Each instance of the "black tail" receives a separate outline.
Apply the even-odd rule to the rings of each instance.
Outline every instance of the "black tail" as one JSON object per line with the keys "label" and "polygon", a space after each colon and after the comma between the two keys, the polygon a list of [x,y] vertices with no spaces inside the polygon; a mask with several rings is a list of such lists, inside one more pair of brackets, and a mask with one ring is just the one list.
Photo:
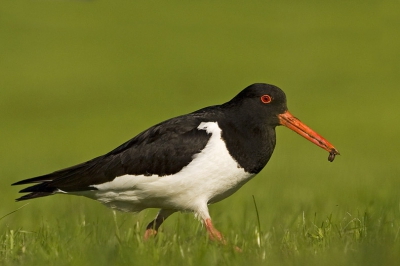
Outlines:
{"label": "black tail", "polygon": [[17,182],[11,185],[19,185],[33,183],[40,183],[23,189],[18,192],[23,193],[30,193],[28,194],[16,199],[16,201],[20,201],[25,200],[41,197],[52,195],[58,190],[56,187],[50,185],[51,181],[47,179],[45,174],[45,176],[42,176],[24,180]]}
{"label": "black tail", "polygon": [[33,192],[16,199],[16,201],[20,201],[32,199],[36,198],[41,197],[49,196],[54,194],[54,192]]}
{"label": "black tail", "polygon": [[110,181],[114,178],[111,179],[105,175],[101,166],[107,166],[108,164],[101,161],[103,157],[97,157],[87,162],[63,169],[54,172],[49,174],[27,179],[17,182],[11,185],[21,185],[34,183],[34,185],[21,190],[20,193],[30,193],[15,200],[17,201],[26,200],[41,197],[52,195],[58,192],[72,192],[77,191],[98,190],[94,187],[92,187],[93,184],[97,184],[95,180],[100,180],[99,183]]}

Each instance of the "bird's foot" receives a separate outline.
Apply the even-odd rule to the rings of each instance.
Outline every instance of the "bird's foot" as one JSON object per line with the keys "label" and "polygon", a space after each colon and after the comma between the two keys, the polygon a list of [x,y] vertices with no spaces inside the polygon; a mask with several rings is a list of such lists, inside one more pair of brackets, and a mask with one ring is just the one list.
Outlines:
{"label": "bird's foot", "polygon": [[[217,241],[224,245],[228,244],[227,243],[220,232],[214,227],[210,219],[209,218],[205,220],[205,225],[207,230],[209,234],[209,238],[214,241]],[[242,249],[236,246],[233,247],[235,251],[241,253],[242,251]]]}
{"label": "bird's foot", "polygon": [[218,241],[223,244],[224,244],[225,246],[226,242],[222,235],[213,225],[210,218],[207,218],[205,221],[205,225],[207,230],[209,234],[210,239],[214,241]]}
{"label": "bird's foot", "polygon": [[150,228],[146,230],[144,236],[144,240],[148,240],[151,237],[155,237],[157,234],[157,230],[153,229],[154,228]]}

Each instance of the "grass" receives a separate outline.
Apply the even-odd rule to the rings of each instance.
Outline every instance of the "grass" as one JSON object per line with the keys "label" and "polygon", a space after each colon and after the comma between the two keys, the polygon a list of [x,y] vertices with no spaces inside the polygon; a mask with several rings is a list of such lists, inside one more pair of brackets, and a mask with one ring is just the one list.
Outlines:
{"label": "grass", "polygon": [[[148,1],[144,3],[97,1],[5,1],[0,12],[0,148],[1,152],[0,185],[2,200],[0,207],[0,265],[40,264],[75,265],[129,264],[140,265],[236,265],[397,265],[400,260],[400,186],[398,156],[400,126],[398,122],[400,73],[399,56],[399,2],[383,1],[320,2],[310,1],[296,3],[277,1],[242,3],[238,1],[190,3]],[[277,147],[268,165],[259,175],[231,197],[209,208],[213,222],[229,241],[226,247],[209,241],[204,228],[190,213],[175,214],[164,223],[158,238],[145,242],[141,239],[146,225],[155,215],[157,210],[146,210],[139,214],[115,213],[94,201],[79,197],[57,195],[31,201],[28,205],[14,202],[19,188],[9,185],[19,180],[43,174],[84,161],[105,153],[157,122],[210,105],[225,102],[246,86],[256,81],[277,84],[286,92],[290,111],[336,146],[341,153],[332,164],[326,161],[328,154],[285,128],[277,128]],[[243,252],[234,252],[234,245],[242,248]]]}
{"label": "grass", "polygon": [[[108,216],[99,218],[95,220],[82,216],[67,223],[58,219],[54,222],[40,219],[35,231],[8,228],[1,238],[2,246],[1,250],[2,260],[10,264],[29,263],[35,264],[39,261],[50,260],[55,264],[89,264],[93,263],[104,265],[111,263],[122,264],[146,265],[150,262],[159,265],[168,265],[172,263],[184,263],[188,265],[215,265],[244,264],[258,265],[262,263],[303,264],[311,265],[318,264],[331,265],[346,264],[349,260],[356,264],[371,265],[390,265],[395,263],[398,258],[399,240],[399,217],[390,217],[391,210],[386,209],[379,213],[365,212],[334,214],[324,217],[314,213],[299,213],[287,215],[281,223],[268,228],[261,226],[261,231],[255,222],[249,223],[243,228],[222,228],[228,240],[226,247],[209,241],[205,235],[205,230],[188,215],[178,215],[177,222],[161,232],[158,237],[149,241],[143,241],[142,236],[145,224],[129,215],[117,215],[110,212]],[[241,253],[234,251],[234,245],[242,249]]]}

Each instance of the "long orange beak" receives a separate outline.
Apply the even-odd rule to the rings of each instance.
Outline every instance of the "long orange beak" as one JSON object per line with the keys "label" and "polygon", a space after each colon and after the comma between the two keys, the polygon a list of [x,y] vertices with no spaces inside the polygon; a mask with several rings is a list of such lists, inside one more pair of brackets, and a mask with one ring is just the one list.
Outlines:
{"label": "long orange beak", "polygon": [[280,124],[285,126],[289,128],[302,136],[315,144],[320,147],[328,151],[329,155],[328,159],[331,163],[333,161],[336,155],[340,155],[339,151],[334,148],[334,146],[321,136],[310,128],[304,124],[298,119],[292,115],[288,110],[285,113],[278,115],[279,121],[280,119]]}

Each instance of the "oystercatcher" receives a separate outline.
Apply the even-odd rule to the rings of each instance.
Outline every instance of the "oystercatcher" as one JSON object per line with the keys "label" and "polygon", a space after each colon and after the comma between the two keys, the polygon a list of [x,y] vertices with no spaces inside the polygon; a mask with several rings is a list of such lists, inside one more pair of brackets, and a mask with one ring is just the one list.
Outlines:
{"label": "oystercatcher", "polygon": [[208,209],[208,205],[224,199],[235,192],[263,169],[272,155],[276,142],[275,127],[281,125],[288,127],[330,153],[327,160],[332,161],[339,152],[326,140],[290,114],[287,108],[285,92],[273,85],[259,83],[248,86],[231,100],[221,105],[210,106],[191,113],[170,119],[153,126],[106,154],[80,164],[48,174],[20,181],[12,185],[37,183],[20,191],[28,194],[16,199],[20,201],[56,194],[68,194],[84,196],[97,200],[109,207],[126,212],[138,212],[147,208],[160,208],[159,212],[153,221],[148,224],[145,234],[145,238],[155,235],[162,222],[176,211],[191,211],[204,222],[210,238],[224,242],[222,235],[212,224]]}

